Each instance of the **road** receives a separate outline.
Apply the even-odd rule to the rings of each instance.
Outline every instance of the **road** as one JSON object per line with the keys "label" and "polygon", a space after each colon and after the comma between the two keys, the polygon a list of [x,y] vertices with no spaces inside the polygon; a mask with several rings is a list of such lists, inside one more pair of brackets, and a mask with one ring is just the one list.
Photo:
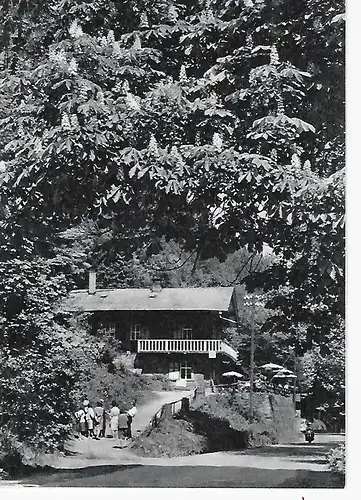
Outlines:
{"label": "road", "polygon": [[320,488],[337,487],[332,482],[332,478],[328,471],[325,456],[329,450],[345,440],[343,435],[325,434],[317,435],[314,443],[308,444],[301,440],[287,445],[278,445],[255,449],[239,451],[211,453],[187,457],[165,458],[153,458],[137,457],[128,450],[119,450],[117,464],[105,463],[90,467],[45,471],[16,482],[17,486],[23,485],[30,486],[99,487],[154,487],[163,488],[179,487],[268,488]]}

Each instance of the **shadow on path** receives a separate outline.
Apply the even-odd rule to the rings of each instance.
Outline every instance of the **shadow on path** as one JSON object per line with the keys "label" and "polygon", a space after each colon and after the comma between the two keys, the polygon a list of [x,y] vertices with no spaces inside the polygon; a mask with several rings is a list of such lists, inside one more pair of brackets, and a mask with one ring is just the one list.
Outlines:
{"label": "shadow on path", "polygon": [[304,458],[321,455],[325,456],[331,448],[341,444],[337,442],[319,443],[315,442],[310,444],[304,443],[297,443],[289,445],[275,446],[264,447],[228,452],[237,455],[241,455],[271,457],[297,457]]}
{"label": "shadow on path", "polygon": [[129,466],[105,466],[91,467],[78,470],[48,470],[29,478],[25,481],[28,486],[34,485],[50,487],[132,487],[183,488],[187,487],[194,488],[316,488],[341,488],[342,484],[337,484],[331,474],[327,472],[322,472],[298,470],[288,470],[280,469],[276,470],[230,467],[188,466],[179,467],[167,466],[169,467],[133,465]]}

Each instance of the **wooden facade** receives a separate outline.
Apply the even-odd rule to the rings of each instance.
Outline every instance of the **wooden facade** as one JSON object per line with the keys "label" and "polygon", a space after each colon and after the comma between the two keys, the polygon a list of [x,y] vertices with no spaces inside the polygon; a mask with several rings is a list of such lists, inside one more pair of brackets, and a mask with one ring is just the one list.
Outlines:
{"label": "wooden facade", "polygon": [[122,351],[135,354],[134,368],[140,369],[144,373],[158,373],[165,374],[178,386],[198,384],[205,380],[219,381],[222,372],[229,368],[229,363],[236,363],[238,353],[224,341],[224,328],[228,325],[227,321],[236,322],[236,311],[233,288],[201,289],[158,289],[156,294],[154,291],[136,289],[116,290],[98,290],[91,294],[84,290],[74,292],[69,300],[69,310],[91,312],[91,323],[93,333],[111,335],[119,341]]}

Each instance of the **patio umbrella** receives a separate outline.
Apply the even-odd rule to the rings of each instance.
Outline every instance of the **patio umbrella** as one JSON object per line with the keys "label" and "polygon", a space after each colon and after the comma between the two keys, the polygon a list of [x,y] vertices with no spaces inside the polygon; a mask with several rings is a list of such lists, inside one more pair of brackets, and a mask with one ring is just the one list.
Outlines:
{"label": "patio umbrella", "polygon": [[224,377],[228,377],[243,378],[243,375],[239,373],[234,371],[229,371],[231,372],[226,372],[221,375]]}
{"label": "patio umbrella", "polygon": [[275,373],[278,375],[282,374],[283,375],[294,375],[294,372],[285,368],[283,368],[279,370]]}
{"label": "patio umbrella", "polygon": [[285,369],[284,368],[284,367],[280,365],[272,363],[268,363],[258,367],[267,371],[270,371],[277,370],[277,371]]}
{"label": "patio umbrella", "polygon": [[275,378],[297,378],[297,376],[292,373],[290,373],[280,372],[282,371],[278,372],[272,377]]}

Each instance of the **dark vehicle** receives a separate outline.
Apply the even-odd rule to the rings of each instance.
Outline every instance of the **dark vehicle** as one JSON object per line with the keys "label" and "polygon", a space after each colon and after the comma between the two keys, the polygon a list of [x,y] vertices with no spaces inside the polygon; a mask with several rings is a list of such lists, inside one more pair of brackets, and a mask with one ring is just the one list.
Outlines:
{"label": "dark vehicle", "polygon": [[309,427],[305,430],[304,435],[305,435],[305,439],[308,443],[312,443],[310,442],[314,441],[315,435],[313,430]]}

